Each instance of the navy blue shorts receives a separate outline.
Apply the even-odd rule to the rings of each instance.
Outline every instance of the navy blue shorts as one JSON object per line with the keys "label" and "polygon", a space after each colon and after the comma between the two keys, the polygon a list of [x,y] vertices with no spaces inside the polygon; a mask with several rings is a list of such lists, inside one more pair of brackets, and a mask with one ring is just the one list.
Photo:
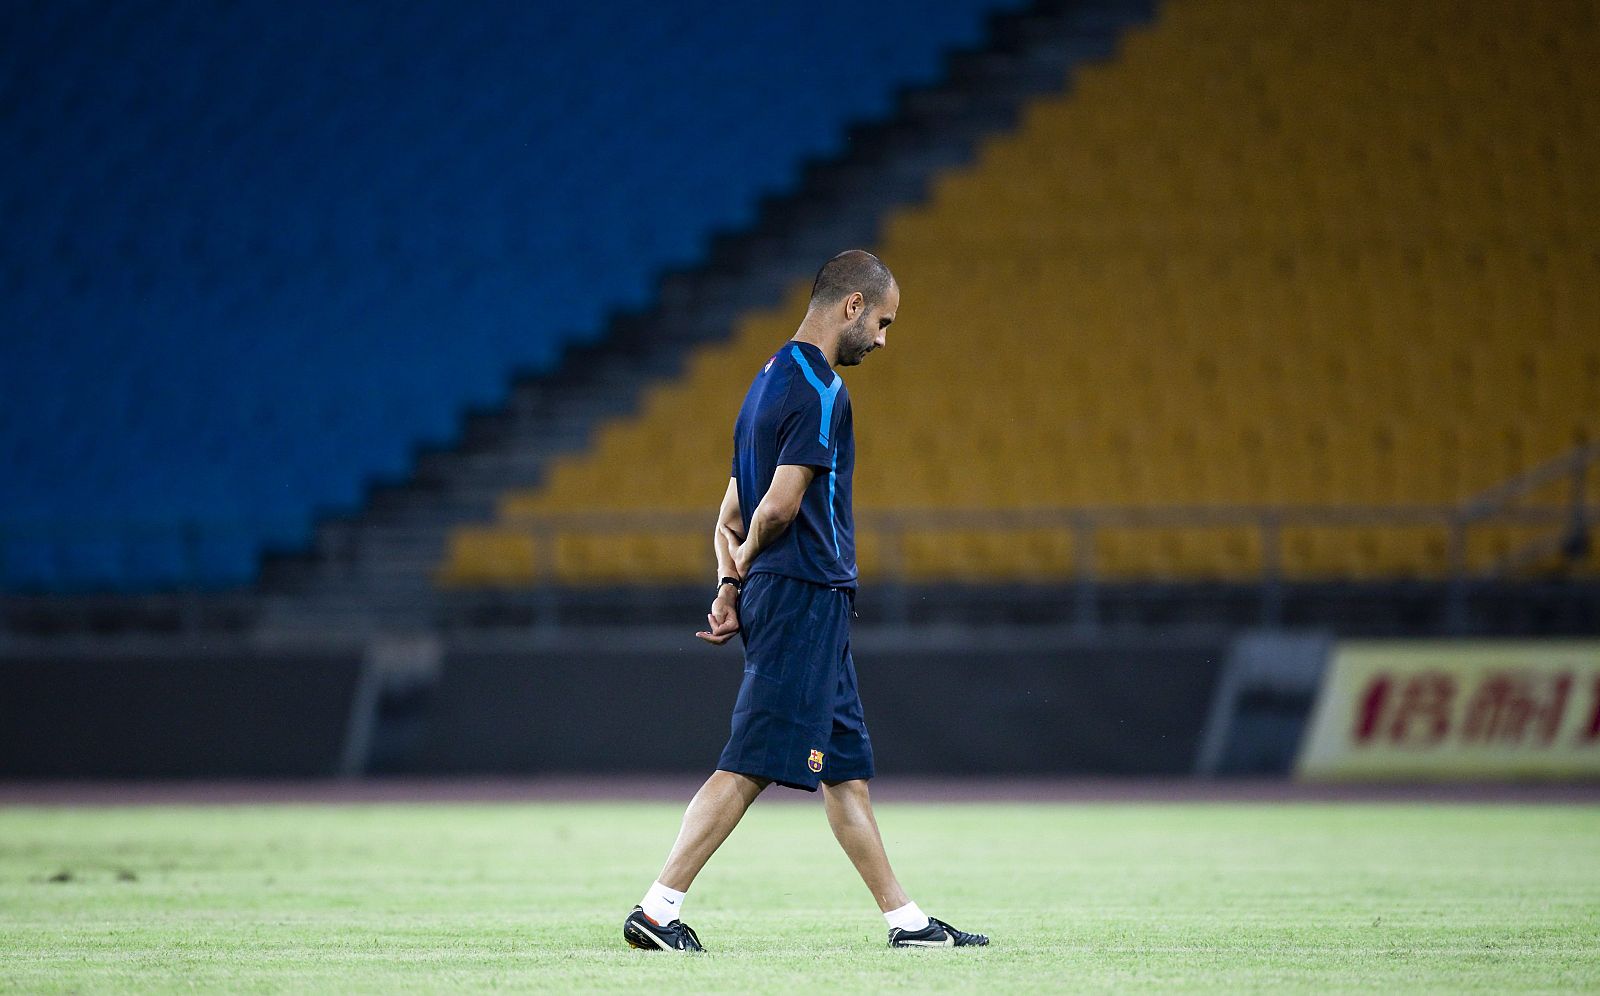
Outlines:
{"label": "navy blue shorts", "polygon": [[718,769],[764,778],[794,788],[815,791],[819,783],[871,778],[874,773],[872,747],[864,719],[850,647],[853,592],[777,575],[756,572],[745,583],[738,608],[745,651],[744,676],[733,713],[731,736],[718,762]]}

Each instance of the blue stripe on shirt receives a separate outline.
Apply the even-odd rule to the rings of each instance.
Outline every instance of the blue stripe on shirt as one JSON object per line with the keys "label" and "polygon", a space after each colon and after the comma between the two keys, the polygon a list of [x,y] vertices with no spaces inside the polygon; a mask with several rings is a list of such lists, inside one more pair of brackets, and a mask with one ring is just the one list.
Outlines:
{"label": "blue stripe on shirt", "polygon": [[819,394],[821,405],[821,412],[818,442],[825,447],[829,445],[831,418],[836,396],[842,384],[842,379],[834,375],[832,385],[824,385],[805,358],[798,345],[791,345],[791,355],[799,366],[808,382]]}
{"label": "blue stripe on shirt", "polygon": [[[825,447],[829,446],[831,419],[835,400],[842,383],[842,378],[834,375],[831,385],[824,385],[812,368],[797,345],[791,345],[791,354],[810,384],[819,393],[821,408],[819,443]],[[837,465],[837,450],[830,450],[828,514],[836,556],[842,558],[842,553],[839,541],[835,514]]]}

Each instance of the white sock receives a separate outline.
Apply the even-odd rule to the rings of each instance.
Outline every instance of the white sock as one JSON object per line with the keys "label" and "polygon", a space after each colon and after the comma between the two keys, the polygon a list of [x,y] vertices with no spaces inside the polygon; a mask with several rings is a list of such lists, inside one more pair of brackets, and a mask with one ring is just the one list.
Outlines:
{"label": "white sock", "polygon": [[915,902],[911,902],[899,908],[883,913],[890,929],[902,929],[910,931],[917,931],[927,927],[930,921],[926,915],[922,912]]}
{"label": "white sock", "polygon": [[644,914],[658,924],[663,926],[681,918],[681,909],[686,893],[666,887],[658,880],[649,889],[641,902]]}

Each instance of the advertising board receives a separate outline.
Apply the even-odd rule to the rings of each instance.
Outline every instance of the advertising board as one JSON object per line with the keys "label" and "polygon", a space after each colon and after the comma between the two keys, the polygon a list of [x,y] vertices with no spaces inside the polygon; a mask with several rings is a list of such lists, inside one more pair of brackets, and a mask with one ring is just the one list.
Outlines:
{"label": "advertising board", "polygon": [[1600,642],[1558,641],[1341,642],[1327,668],[1298,757],[1297,776],[1309,780],[1435,779],[1600,779]]}

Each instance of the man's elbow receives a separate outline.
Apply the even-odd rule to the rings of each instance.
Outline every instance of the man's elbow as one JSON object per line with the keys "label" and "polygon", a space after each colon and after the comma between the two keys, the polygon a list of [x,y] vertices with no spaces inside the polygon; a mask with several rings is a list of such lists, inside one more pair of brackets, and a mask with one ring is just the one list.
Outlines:
{"label": "man's elbow", "polygon": [[780,532],[788,528],[797,517],[800,509],[800,501],[796,500],[792,502],[772,503],[767,507],[765,516],[773,532]]}
{"label": "man's elbow", "polygon": [[797,502],[795,505],[784,509],[778,523],[780,529],[788,529],[798,517],[800,507]]}

